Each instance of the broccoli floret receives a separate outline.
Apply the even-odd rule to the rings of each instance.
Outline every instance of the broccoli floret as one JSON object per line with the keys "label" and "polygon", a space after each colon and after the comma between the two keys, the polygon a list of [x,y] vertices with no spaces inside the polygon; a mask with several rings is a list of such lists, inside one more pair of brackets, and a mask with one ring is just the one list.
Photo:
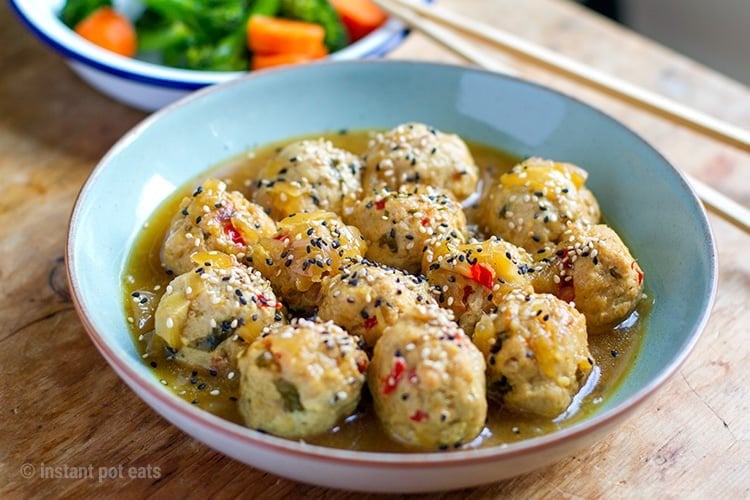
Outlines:
{"label": "broccoli floret", "polygon": [[270,17],[274,17],[278,15],[281,9],[281,0],[256,0],[252,2],[250,9],[250,15],[261,15]]}
{"label": "broccoli floret", "polygon": [[327,0],[281,0],[281,14],[282,16],[303,21],[319,24],[325,29],[325,43],[330,52],[336,51],[346,47],[349,41],[348,35],[346,29],[341,20],[336,12]]}
{"label": "broccoli floret", "polygon": [[75,28],[77,24],[99,8],[112,6],[112,0],[67,0],[60,14],[60,18],[64,24],[71,28]]}

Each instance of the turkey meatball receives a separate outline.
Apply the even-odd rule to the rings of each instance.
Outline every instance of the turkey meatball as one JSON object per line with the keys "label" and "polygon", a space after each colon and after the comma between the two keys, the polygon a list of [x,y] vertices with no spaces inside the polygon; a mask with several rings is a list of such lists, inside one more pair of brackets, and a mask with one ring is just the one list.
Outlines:
{"label": "turkey meatball", "polygon": [[439,236],[454,241],[461,242],[465,241],[467,232],[465,216],[460,206],[446,190],[423,185],[405,184],[395,191],[385,188],[374,192],[357,203],[350,214],[346,216],[347,223],[354,225],[360,229],[368,244],[367,258],[394,267],[399,267],[415,274],[420,272],[422,256],[426,242],[430,239]]}
{"label": "turkey meatball", "polygon": [[239,264],[233,256],[213,251],[193,254],[194,269],[175,278],[168,286],[155,312],[155,333],[176,353],[175,358],[188,366],[218,369],[235,367],[234,358],[240,345],[237,341],[251,342],[268,326],[283,320],[283,305],[277,300],[269,282],[257,272]]}
{"label": "turkey meatball", "polygon": [[484,312],[489,312],[497,306],[506,294],[513,290],[533,291],[530,278],[535,270],[531,256],[524,250],[498,238],[493,237],[485,241],[457,245],[445,242],[440,242],[429,247],[424,254],[422,269],[434,291],[440,305],[452,310],[460,326],[471,336],[474,326]]}
{"label": "turkey meatball", "polygon": [[353,259],[361,258],[366,251],[367,245],[357,228],[345,225],[337,215],[327,211],[293,214],[278,223],[278,232],[271,238],[263,238],[253,256],[248,262],[265,276],[291,309],[311,311],[319,302],[321,283],[326,276],[337,274],[341,267]]}
{"label": "turkey meatball", "polygon": [[482,430],[488,412],[485,391],[485,363],[482,355],[462,330],[438,308],[421,307],[416,309],[385,330],[375,349],[368,375],[368,383],[373,397],[375,410],[385,431],[394,439],[412,447],[426,449],[443,449],[460,446],[473,440]]}
{"label": "turkey meatball", "polygon": [[268,216],[260,206],[250,202],[240,193],[235,191],[230,192],[226,191],[226,184],[218,179],[208,179],[196,189],[192,196],[183,199],[178,212],[173,219],[161,248],[161,262],[166,269],[176,274],[186,273],[194,267],[190,256],[195,253],[214,250],[229,254],[237,255],[240,259],[252,252],[252,247],[263,237],[273,235],[276,229],[275,223]]}
{"label": "turkey meatball", "polygon": [[358,347],[356,339],[331,322],[319,323],[296,319],[292,324],[275,327],[254,342],[240,357],[238,365],[241,374],[239,408],[248,426],[282,437],[298,439],[317,435],[327,431],[354,411],[359,402],[368,364],[367,354]]}
{"label": "turkey meatball", "polygon": [[370,347],[374,346],[386,328],[396,323],[405,311],[409,311],[417,305],[429,304],[436,305],[424,278],[409,274],[401,270],[366,261],[350,264],[340,274],[327,278],[323,284],[318,315],[323,320],[330,320],[343,327],[350,333],[361,337]]}
{"label": "turkey meatball", "polygon": [[585,319],[575,308],[549,294],[527,294],[518,291],[509,294],[499,307],[496,313],[483,316],[477,324],[473,339],[486,358],[488,395],[513,411],[524,412],[551,418],[560,414],[567,408],[593,368],[593,360],[588,348]]}
{"label": "turkey meatball", "polygon": [[533,253],[552,243],[557,243],[567,224],[572,221],[580,221],[584,223],[598,223],[600,215],[598,204],[592,193],[583,185],[588,175],[583,169],[571,164],[555,162],[531,157],[515,167],[509,172],[502,175],[497,183],[489,187],[479,206],[479,220],[484,231],[500,237]]}
{"label": "turkey meatball", "polygon": [[362,182],[366,193],[384,184],[394,190],[405,183],[421,183],[438,187],[448,190],[459,200],[463,200],[475,191],[478,183],[478,169],[467,146],[458,136],[444,133],[423,124],[409,123],[397,127],[385,133],[376,134],[365,154],[365,164]]}
{"label": "turkey meatball", "polygon": [[617,234],[606,225],[594,225],[572,224],[562,236],[561,240],[554,253],[542,258],[547,262],[547,266],[534,280],[534,289],[540,292],[551,293],[569,302],[574,302],[577,309],[585,315],[589,330],[593,333],[615,325],[627,318],[635,308],[642,295],[644,274],[626,246]]}
{"label": "turkey meatball", "polygon": [[254,197],[255,202],[267,208],[274,219],[278,220],[294,213],[322,209],[341,214],[345,202],[355,201],[360,191],[361,162],[359,158],[351,153],[334,147],[330,141],[323,139],[296,142],[285,147],[265,165],[258,175]]}

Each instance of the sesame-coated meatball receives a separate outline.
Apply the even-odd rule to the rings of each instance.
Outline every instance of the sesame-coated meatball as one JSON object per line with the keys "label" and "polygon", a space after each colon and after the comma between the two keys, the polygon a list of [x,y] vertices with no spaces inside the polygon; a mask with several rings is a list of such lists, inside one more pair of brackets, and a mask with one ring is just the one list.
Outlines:
{"label": "sesame-coated meatball", "polygon": [[279,220],[293,213],[322,209],[341,214],[345,201],[354,201],[358,196],[360,189],[361,163],[359,158],[351,153],[334,147],[330,141],[323,139],[295,142],[285,147],[258,172],[254,201],[267,208],[274,219]]}
{"label": "sesame-coated meatball", "polygon": [[430,449],[442,449],[458,447],[473,440],[482,430],[488,412],[485,390],[485,363],[482,355],[465,333],[438,308],[420,307],[386,329],[376,346],[368,375],[368,382],[376,413],[384,429],[393,439],[415,448]]}
{"label": "sesame-coated meatball", "polygon": [[609,227],[601,224],[595,225],[571,224],[553,253],[543,258],[548,265],[534,280],[534,288],[539,292],[552,293],[567,301],[574,302],[577,309],[584,314],[590,332],[594,333],[606,327],[615,325],[628,317],[635,308],[642,294],[643,288],[643,272],[620,237]]}
{"label": "sesame-coated meatball", "polygon": [[276,326],[253,343],[239,358],[238,367],[241,373],[239,408],[248,426],[287,438],[303,438],[317,435],[327,431],[354,411],[359,402],[368,364],[367,354],[358,347],[356,339],[331,322],[317,323],[305,320],[295,320],[292,324]]}
{"label": "sesame-coated meatball", "polygon": [[398,269],[388,267],[368,261],[362,261],[345,267],[340,274],[327,278],[323,283],[318,314],[322,320],[330,320],[343,327],[350,333],[361,337],[370,347],[374,346],[386,328],[396,323],[403,313],[418,305],[435,304],[424,278],[415,276]]}
{"label": "sesame-coated meatball", "polygon": [[598,204],[593,195],[584,185],[588,174],[582,169],[571,164],[554,162],[531,157],[501,176],[498,182],[490,187],[480,202],[479,215],[482,228],[485,232],[498,236],[533,253],[551,243],[557,243],[567,224],[572,221],[581,221],[585,223],[597,223],[600,216]]}
{"label": "sesame-coated meatball", "polygon": [[447,191],[430,186],[410,184],[405,184],[395,191],[385,188],[373,192],[355,205],[351,213],[345,216],[347,223],[354,225],[360,229],[368,244],[367,258],[394,267],[399,267],[413,273],[420,273],[422,256],[426,242],[433,237],[439,236],[460,242],[465,241],[467,232],[465,216],[460,206]]}
{"label": "sesame-coated meatball", "polygon": [[506,294],[513,290],[533,291],[531,284],[531,276],[535,270],[531,256],[524,250],[498,238],[493,237],[486,241],[455,245],[450,243],[440,242],[432,246],[425,252],[423,260],[423,271],[432,287],[440,305],[452,310],[460,326],[471,336],[474,326],[484,312],[489,312],[497,306]]}
{"label": "sesame-coated meatball", "polygon": [[486,315],[477,323],[473,339],[486,358],[488,395],[513,411],[525,412],[551,418],[557,416],[567,408],[593,368],[593,360],[588,348],[585,319],[578,311],[568,304],[549,294],[527,294],[518,291],[510,293],[499,307],[496,313]]}
{"label": "sesame-coated meatball", "polygon": [[269,280],[279,296],[283,297],[286,304],[292,309],[312,310],[319,302],[321,283],[326,276],[337,274],[341,267],[353,259],[361,258],[366,251],[367,245],[357,228],[345,225],[335,213],[323,211],[293,214],[278,222],[278,232],[273,237],[262,239],[249,263],[256,268]]}
{"label": "sesame-coated meatball", "polygon": [[208,179],[196,189],[192,196],[183,199],[177,212],[172,221],[161,249],[161,261],[163,266],[176,274],[182,274],[193,268],[191,254],[213,250],[235,255],[240,259],[252,252],[252,248],[261,237],[273,235],[276,229],[275,224],[265,213],[262,207],[248,201],[241,193],[234,191],[230,192],[226,191],[226,184],[218,179]]}
{"label": "sesame-coated meatball", "polygon": [[[161,299],[155,313],[155,333],[164,340],[171,349],[176,351],[176,358],[187,365],[206,368],[214,368],[219,359],[226,361],[228,341],[241,339],[250,343],[267,327],[283,319],[283,308],[276,298],[269,282],[257,272],[237,263],[235,257],[213,251],[193,254],[194,268],[172,280]],[[237,349],[230,349],[235,355]]]}
{"label": "sesame-coated meatball", "polygon": [[467,146],[458,136],[444,133],[423,124],[415,123],[407,123],[399,126],[385,133],[376,134],[365,154],[365,169],[362,180],[364,189],[368,192],[384,184],[394,190],[404,183],[422,183],[442,188],[452,192],[456,199],[463,200],[476,190],[479,176],[477,167]]}

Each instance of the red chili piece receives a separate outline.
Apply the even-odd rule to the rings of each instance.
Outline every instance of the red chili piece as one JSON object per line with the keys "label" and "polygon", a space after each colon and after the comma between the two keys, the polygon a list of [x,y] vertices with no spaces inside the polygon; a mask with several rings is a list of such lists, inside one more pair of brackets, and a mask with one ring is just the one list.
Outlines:
{"label": "red chili piece", "polygon": [[376,316],[369,316],[364,322],[364,329],[369,330],[378,324],[378,320]]}
{"label": "red chili piece", "polygon": [[406,366],[405,360],[401,357],[395,357],[392,370],[389,376],[386,378],[385,383],[383,390],[383,395],[388,395],[392,393],[397,387],[401,380],[404,374]]}
{"label": "red chili piece", "polygon": [[361,359],[357,361],[357,366],[359,373],[364,373],[366,370],[368,365],[368,361],[365,359]]}
{"label": "red chili piece", "polygon": [[488,289],[492,289],[493,283],[493,274],[491,270],[479,264],[475,263],[470,266],[471,275],[471,279],[477,282]]}
{"label": "red chili piece", "polygon": [[383,199],[377,200],[374,204],[375,208],[379,210],[385,209],[384,208],[386,203],[386,199],[384,197]]}
{"label": "red chili piece", "polygon": [[287,238],[289,236],[285,233],[280,233],[280,234],[275,236],[274,239],[280,241],[281,241]]}
{"label": "red chili piece", "polygon": [[233,224],[230,219],[223,224],[224,231],[231,240],[234,243],[239,245],[246,246],[246,242],[240,233]]}
{"label": "red chili piece", "polygon": [[421,224],[422,226],[426,226],[430,224],[430,218],[428,217],[426,217],[421,220]]}
{"label": "red chili piece", "polygon": [[638,283],[639,287],[642,284],[644,276],[643,272],[640,269],[635,260],[631,264],[631,269],[635,270],[638,276]]}
{"label": "red chili piece", "polygon": [[[272,305],[268,299],[262,294],[258,294],[257,296],[256,294],[257,304],[261,307],[271,307]],[[280,307],[280,303],[277,302],[274,307],[278,308]]]}
{"label": "red chili piece", "polygon": [[410,416],[410,420],[417,422],[421,422],[428,419],[429,415],[427,413],[420,410],[417,410],[414,414]]}

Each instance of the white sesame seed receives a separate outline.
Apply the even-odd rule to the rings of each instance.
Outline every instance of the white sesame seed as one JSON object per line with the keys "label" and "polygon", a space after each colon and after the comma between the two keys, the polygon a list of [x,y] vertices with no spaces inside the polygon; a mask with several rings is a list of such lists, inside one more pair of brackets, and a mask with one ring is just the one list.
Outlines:
{"label": "white sesame seed", "polygon": [[209,392],[209,394],[213,396],[217,396],[220,395],[220,391],[219,389],[215,389]]}

